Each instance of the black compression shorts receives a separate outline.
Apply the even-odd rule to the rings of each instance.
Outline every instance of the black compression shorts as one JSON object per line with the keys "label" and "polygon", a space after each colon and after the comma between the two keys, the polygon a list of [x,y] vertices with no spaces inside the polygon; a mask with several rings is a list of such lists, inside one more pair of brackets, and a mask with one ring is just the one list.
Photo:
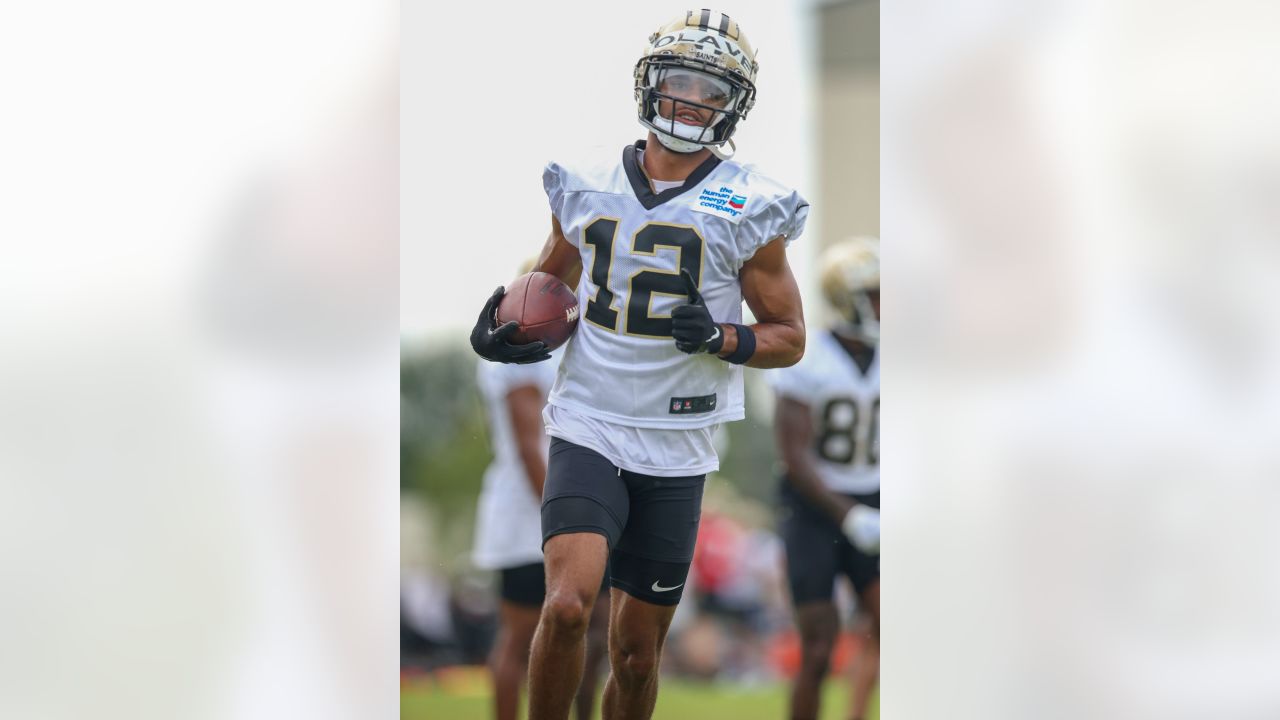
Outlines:
{"label": "black compression shorts", "polygon": [[[784,477],[781,492],[781,530],[786,552],[788,580],[794,605],[833,600],[835,578],[841,574],[847,576],[860,596],[879,576],[879,556],[865,554],[852,545],[836,523],[798,494]],[[856,502],[879,508],[879,492],[872,494],[846,496]]]}
{"label": "black compression shorts", "polygon": [[679,602],[693,556],[699,521],[705,475],[674,477],[657,477],[622,470],[594,450],[552,437],[542,508],[543,543],[558,534],[588,532],[605,536],[610,552],[609,569],[612,586],[649,603],[671,606]]}
{"label": "black compression shorts", "polygon": [[501,587],[500,592],[502,600],[519,605],[531,607],[540,607],[545,597],[546,590],[544,568],[543,563],[539,562],[508,568],[502,568],[501,573]]}

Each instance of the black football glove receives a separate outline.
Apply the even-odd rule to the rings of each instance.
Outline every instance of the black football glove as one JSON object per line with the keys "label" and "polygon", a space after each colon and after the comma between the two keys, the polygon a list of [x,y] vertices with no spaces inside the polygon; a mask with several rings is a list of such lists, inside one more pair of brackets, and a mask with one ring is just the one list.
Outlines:
{"label": "black football glove", "polygon": [[507,340],[520,326],[514,321],[506,323],[500,327],[496,326],[496,313],[497,307],[505,293],[505,287],[499,286],[485,304],[471,333],[470,340],[473,350],[483,358],[495,362],[524,364],[538,362],[549,359],[550,354],[542,340],[522,345],[511,345]]}
{"label": "black football glove", "polygon": [[681,275],[685,282],[689,298],[689,304],[677,306],[672,312],[672,332],[677,349],[685,353],[692,354],[703,352],[717,354],[723,345],[724,340],[722,328],[714,321],[709,312],[693,278],[687,270],[681,269]]}

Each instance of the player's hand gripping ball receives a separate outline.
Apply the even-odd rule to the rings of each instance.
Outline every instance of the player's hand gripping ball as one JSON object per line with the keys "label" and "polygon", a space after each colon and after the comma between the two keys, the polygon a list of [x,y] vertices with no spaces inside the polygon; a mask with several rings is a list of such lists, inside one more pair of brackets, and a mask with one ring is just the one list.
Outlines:
{"label": "player's hand gripping ball", "polygon": [[579,308],[573,291],[555,276],[540,272],[532,272],[518,277],[509,288],[498,287],[485,304],[470,337],[473,350],[482,357],[497,362],[526,364],[549,359],[550,352],[566,342],[577,327]]}
{"label": "player's hand gripping ball", "polygon": [[489,361],[521,364],[537,362],[548,359],[550,355],[545,343],[539,342],[520,344],[511,344],[509,340],[519,329],[518,323],[512,321],[499,327],[496,321],[496,310],[505,293],[505,288],[500,286],[494,292],[485,304],[470,335],[471,346],[476,353]]}
{"label": "player's hand gripping ball", "polygon": [[517,278],[507,289],[496,310],[496,322],[501,325],[516,323],[517,328],[508,339],[509,343],[518,344],[541,342],[548,351],[558,348],[570,338],[577,328],[580,312],[575,292],[554,275],[541,272],[531,272]]}

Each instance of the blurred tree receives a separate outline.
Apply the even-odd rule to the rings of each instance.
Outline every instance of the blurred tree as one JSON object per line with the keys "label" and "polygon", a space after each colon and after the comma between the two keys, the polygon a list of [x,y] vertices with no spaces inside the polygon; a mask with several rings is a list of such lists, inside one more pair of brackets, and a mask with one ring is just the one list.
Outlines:
{"label": "blurred tree", "polygon": [[757,397],[762,394],[770,394],[771,390],[761,382],[749,377],[744,387],[746,404],[748,410],[746,419],[728,424],[729,444],[727,451],[721,456],[721,474],[733,484],[737,492],[747,498],[758,501],[770,506],[775,505],[780,473],[780,468],[775,446],[771,417],[772,409],[771,395],[766,398]]}
{"label": "blurred tree", "polygon": [[469,546],[475,503],[481,488],[483,472],[491,458],[482,402],[475,381],[476,359],[468,347],[453,347],[431,353],[401,355],[401,490],[418,494],[434,507],[441,522],[432,541],[437,544],[437,555],[452,566]]}

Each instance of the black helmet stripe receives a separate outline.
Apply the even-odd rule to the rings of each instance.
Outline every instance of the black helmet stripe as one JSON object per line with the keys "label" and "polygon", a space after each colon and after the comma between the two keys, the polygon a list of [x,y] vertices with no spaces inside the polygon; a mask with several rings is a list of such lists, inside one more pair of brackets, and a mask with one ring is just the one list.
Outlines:
{"label": "black helmet stripe", "polygon": [[702,30],[707,30],[710,24],[710,16],[711,12],[710,9],[702,9],[698,27]]}
{"label": "black helmet stripe", "polygon": [[720,20],[718,29],[721,35],[729,36],[730,17],[723,13],[720,13]]}

